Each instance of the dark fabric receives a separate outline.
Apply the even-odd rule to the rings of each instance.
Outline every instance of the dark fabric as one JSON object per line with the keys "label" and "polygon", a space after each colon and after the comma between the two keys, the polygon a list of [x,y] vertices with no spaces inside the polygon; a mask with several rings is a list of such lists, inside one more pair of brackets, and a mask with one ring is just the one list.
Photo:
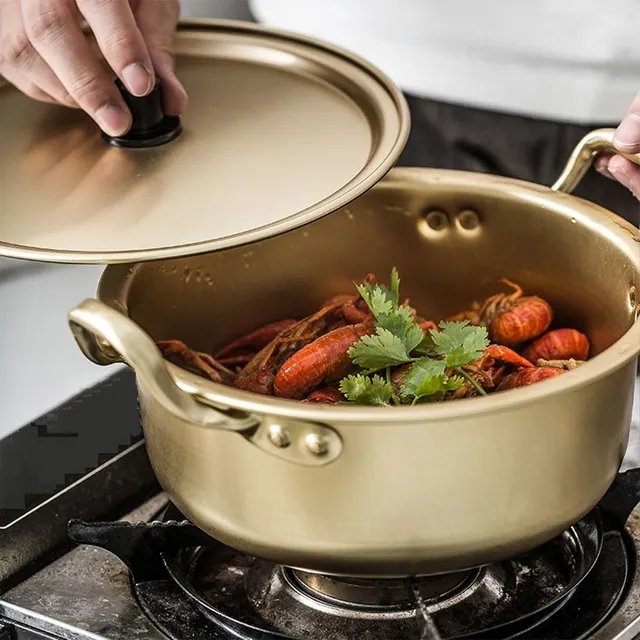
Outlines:
{"label": "dark fabric", "polygon": [[[407,96],[412,118],[411,134],[404,152],[398,164],[402,166],[419,166],[474,171],[506,176],[546,185],[550,185],[555,181],[578,141],[590,130],[604,126],[616,126],[611,124],[595,124],[589,127],[547,121],[483,110]],[[640,204],[625,187],[591,170],[576,190],[575,195],[599,204],[625,218],[637,226],[640,222]]]}

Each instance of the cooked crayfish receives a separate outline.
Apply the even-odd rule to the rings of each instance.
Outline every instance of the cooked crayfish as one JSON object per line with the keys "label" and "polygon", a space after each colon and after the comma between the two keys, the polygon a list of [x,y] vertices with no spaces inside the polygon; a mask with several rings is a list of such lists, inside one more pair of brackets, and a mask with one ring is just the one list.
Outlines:
{"label": "cooked crayfish", "polygon": [[323,387],[313,391],[303,400],[300,402],[306,403],[329,404],[334,404],[345,401],[345,399],[341,392],[336,387]]}
{"label": "cooked crayfish", "polygon": [[[423,318],[406,300],[399,305],[410,309],[412,321],[395,307],[386,319],[397,323],[394,334],[383,325],[379,311],[372,312],[362,295],[340,294],[327,301],[319,311],[301,320],[288,319],[269,323],[235,340],[212,355],[189,349],[183,342],[173,340],[157,342],[164,357],[182,367],[216,382],[233,385],[242,390],[310,403],[333,404],[353,399],[353,392],[337,383],[353,372],[362,390],[401,403],[412,395],[419,401],[418,393],[405,391],[416,381],[407,381],[406,374],[411,368],[413,376],[426,375],[427,389],[437,389],[420,396],[442,399],[467,397],[529,385],[558,376],[583,364],[589,356],[590,344],[585,334],[573,329],[550,329],[554,314],[549,303],[537,296],[525,295],[518,284],[502,279],[513,292],[493,295],[463,312],[447,318],[450,323],[463,321],[486,328],[491,342],[472,363],[478,352],[473,344],[485,345],[487,334],[478,329],[469,332],[465,325],[452,327]],[[357,372],[350,353],[351,347],[363,337],[375,333],[377,338],[365,342],[361,354],[370,349],[370,362],[381,355],[398,364],[386,366],[386,379],[391,381],[391,390],[383,379],[367,378],[372,373],[385,367]],[[383,295],[388,295],[389,289],[377,287],[375,275],[370,273],[364,279],[378,299],[365,297],[374,309]],[[405,347],[405,340],[414,340],[416,324],[426,337],[431,333],[434,341],[424,340],[415,347]],[[461,364],[455,365],[457,356],[449,360],[456,348],[463,354]],[[428,372],[434,358],[441,361]],[[416,364],[425,357],[428,363]],[[473,336],[471,343],[463,342]]]}
{"label": "cooked crayfish", "polygon": [[425,320],[419,319],[418,325],[423,331],[426,335],[430,330],[439,331],[438,324],[430,320]]}
{"label": "cooked crayfish", "polygon": [[539,360],[567,360],[571,359],[584,361],[589,357],[590,345],[588,338],[582,333],[574,329],[563,328],[550,331],[544,334],[535,340],[528,346],[524,349],[523,354],[530,362],[535,363]]}
{"label": "cooked crayfish", "polygon": [[281,332],[276,338],[257,353],[251,360],[238,374],[235,380],[235,386],[240,389],[262,394],[271,394],[273,390],[273,381],[281,365],[294,353],[320,336],[344,324],[344,317],[342,311],[342,302],[337,302],[332,305],[324,307],[314,314],[300,321]]}
{"label": "cooked crayfish", "polygon": [[490,296],[482,304],[474,303],[470,309],[448,317],[447,321],[459,321],[466,320],[472,324],[486,327],[493,342],[510,347],[515,347],[534,339],[544,333],[549,327],[553,319],[553,311],[549,303],[537,296],[523,296],[522,287],[503,277],[502,282],[514,290],[511,294],[501,293]]}
{"label": "cooked crayfish", "polygon": [[[235,386],[241,389],[269,395],[275,391],[274,384],[275,378],[290,357],[297,355],[306,347],[322,336],[335,330],[366,324],[372,317],[361,295],[338,295],[333,297],[316,313],[290,326],[281,332],[252,358],[239,372],[235,381]],[[292,394],[281,397],[303,398],[313,389],[303,382],[303,387],[294,391],[284,372],[279,379],[282,394]],[[344,359],[344,355],[340,356],[340,348],[329,340],[321,343],[321,349],[330,348],[331,358]],[[367,274],[364,282],[375,283],[375,275]],[[354,329],[351,334],[356,335],[362,329]],[[350,335],[349,331],[345,331],[339,338]],[[310,351],[306,350],[302,355],[307,357]],[[336,371],[341,370],[340,365],[336,363]],[[327,378],[320,377],[318,384]],[[318,347],[312,353],[319,354]],[[331,363],[327,360],[327,367],[331,368]],[[305,373],[300,380],[307,379]]]}
{"label": "cooked crayfish", "polygon": [[515,290],[510,294],[498,294],[487,299],[479,311],[481,322],[488,328],[490,337],[492,341],[505,346],[514,347],[529,341],[543,334],[549,327],[553,319],[553,311],[549,303],[537,296],[523,296],[521,286],[503,278],[504,283]]}
{"label": "cooked crayfish", "polygon": [[497,391],[501,391],[534,384],[557,376],[566,373],[564,369],[552,367],[536,367],[519,370],[505,377],[497,387]]}
{"label": "cooked crayfish", "polygon": [[482,369],[486,369],[492,367],[498,361],[506,364],[513,365],[520,368],[532,368],[533,364],[513,350],[507,347],[497,344],[493,344],[485,348],[481,357],[476,361],[475,366]]}
{"label": "cooked crayfish", "polygon": [[299,321],[288,319],[270,323],[235,340],[214,354],[217,361],[229,368],[241,368],[247,365],[258,352],[272,342],[279,335],[285,330],[291,327]]}
{"label": "cooked crayfish", "polygon": [[[470,366],[464,368],[466,373],[484,390],[491,390],[500,384],[508,367],[516,367],[520,369],[534,368],[530,362],[508,347],[492,344],[487,347],[480,358]],[[453,398],[461,398],[477,395],[477,389],[471,382],[467,381],[453,393]]]}
{"label": "cooked crayfish", "polygon": [[354,368],[348,351],[360,338],[375,331],[372,323],[353,324],[335,329],[303,347],[287,359],[279,369],[273,382],[273,389],[276,396],[291,399],[301,399],[308,395],[311,391],[322,384],[338,380],[349,374]]}
{"label": "cooked crayfish", "polygon": [[213,381],[225,384],[232,384],[235,378],[235,374],[209,354],[190,349],[184,342],[177,340],[164,340],[156,343],[164,358],[170,362],[192,373],[208,378]]}
{"label": "cooked crayfish", "polygon": [[371,312],[362,298],[358,297],[355,301],[345,302],[342,306],[342,312],[345,319],[349,324],[359,324],[372,318]]}

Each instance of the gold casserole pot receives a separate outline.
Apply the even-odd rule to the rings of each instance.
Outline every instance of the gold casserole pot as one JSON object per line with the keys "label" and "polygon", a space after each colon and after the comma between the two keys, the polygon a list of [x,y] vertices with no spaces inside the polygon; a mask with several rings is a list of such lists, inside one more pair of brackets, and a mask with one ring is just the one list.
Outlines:
{"label": "gold casserole pot", "polygon": [[[305,227],[243,247],[186,258],[106,267],[96,300],[87,300],[70,312],[70,326],[85,355],[98,364],[126,361],[137,373],[144,431],[151,462],[161,484],[183,514],[212,536],[237,549],[295,568],[335,575],[393,577],[463,570],[522,552],[551,539],[592,509],[610,486],[618,470],[628,442],[636,364],[640,345],[640,232],[612,213],[569,194],[598,152],[612,149],[612,130],[598,130],[583,140],[553,188],[487,175],[428,169],[396,169],[350,206]],[[425,317],[439,318],[497,290],[499,278],[507,277],[550,300],[560,323],[581,328],[590,336],[596,356],[586,365],[563,376],[528,387],[484,397],[435,405],[386,409],[355,406],[316,406],[254,395],[207,381],[165,362],[152,340],[180,338],[196,349],[208,350],[275,318],[306,315],[332,294],[347,292],[369,270],[383,277],[394,264],[403,278],[403,291]]]}

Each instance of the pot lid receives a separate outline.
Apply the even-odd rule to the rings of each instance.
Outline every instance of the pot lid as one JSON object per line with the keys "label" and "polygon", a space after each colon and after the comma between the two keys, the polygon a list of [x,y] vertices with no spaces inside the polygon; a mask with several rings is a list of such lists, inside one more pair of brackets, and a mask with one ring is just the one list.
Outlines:
{"label": "pot lid", "polygon": [[132,106],[134,126],[126,139],[107,141],[90,118],[82,112],[31,100],[6,82],[0,89],[0,255],[42,261],[88,263],[132,262],[208,252],[256,241],[304,225],[345,205],[377,183],[398,159],[409,133],[409,113],[402,94],[389,79],[363,60],[321,42],[249,23],[193,20],[181,22],[175,35],[176,70],[190,97],[189,107],[181,120],[162,117],[160,88],[143,100],[125,96]]}

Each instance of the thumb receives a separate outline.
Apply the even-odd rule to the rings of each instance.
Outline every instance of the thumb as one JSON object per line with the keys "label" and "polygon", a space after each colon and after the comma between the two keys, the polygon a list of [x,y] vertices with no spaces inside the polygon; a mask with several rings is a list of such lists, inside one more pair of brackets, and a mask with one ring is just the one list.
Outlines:
{"label": "thumb", "polygon": [[619,152],[626,153],[640,153],[640,90],[636,95],[627,113],[615,132],[614,143]]}
{"label": "thumb", "polygon": [[173,52],[173,36],[178,21],[180,10],[178,0],[139,0],[135,6],[134,13],[138,27],[145,41],[155,72],[161,79],[163,84],[164,106],[167,115],[180,115],[186,107],[188,100],[187,93],[175,74],[175,64]]}

